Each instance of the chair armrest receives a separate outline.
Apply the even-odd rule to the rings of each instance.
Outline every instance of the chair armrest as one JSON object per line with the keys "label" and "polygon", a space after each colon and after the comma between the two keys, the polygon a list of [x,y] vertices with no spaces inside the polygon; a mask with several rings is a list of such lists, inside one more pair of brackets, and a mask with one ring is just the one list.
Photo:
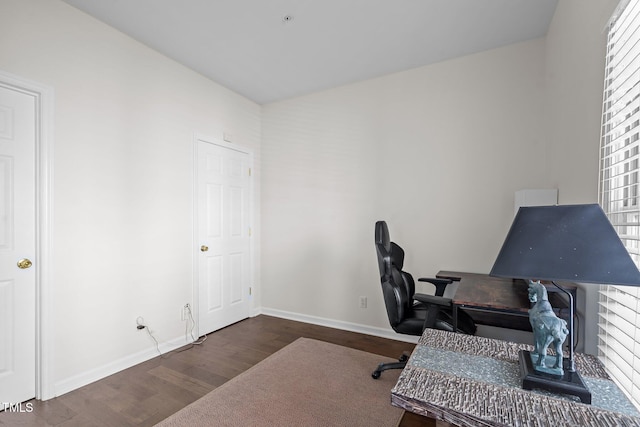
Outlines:
{"label": "chair armrest", "polygon": [[432,284],[436,287],[435,295],[440,297],[444,295],[444,292],[447,285],[451,284],[454,280],[447,278],[419,278],[418,281],[421,282],[427,282]]}
{"label": "chair armrest", "polygon": [[413,299],[418,301],[430,305],[436,305],[446,307],[450,307],[452,304],[452,299],[439,296],[428,295],[426,294],[417,293],[413,295]]}

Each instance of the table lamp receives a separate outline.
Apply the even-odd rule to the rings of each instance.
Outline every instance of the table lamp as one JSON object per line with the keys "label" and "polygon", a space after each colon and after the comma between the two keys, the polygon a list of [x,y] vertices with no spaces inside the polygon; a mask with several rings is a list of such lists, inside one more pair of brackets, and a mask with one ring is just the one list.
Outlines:
{"label": "table lamp", "polygon": [[591,394],[575,368],[573,339],[574,305],[572,294],[558,285],[555,281],[640,286],[640,272],[604,212],[598,204],[521,207],[516,215],[492,269],[489,275],[516,279],[549,281],[569,297],[568,341],[569,357],[563,359],[562,376],[546,373],[533,367],[531,355],[524,351],[520,351],[520,368],[523,389],[537,388],[554,392],[578,396],[585,403],[591,403]]}

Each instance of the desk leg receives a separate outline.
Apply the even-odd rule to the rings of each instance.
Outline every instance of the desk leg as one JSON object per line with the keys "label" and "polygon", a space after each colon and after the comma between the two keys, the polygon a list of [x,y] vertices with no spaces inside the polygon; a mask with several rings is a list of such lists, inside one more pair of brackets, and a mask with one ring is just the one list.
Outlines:
{"label": "desk leg", "polygon": [[453,332],[457,332],[458,328],[458,305],[456,304],[452,304],[453,327]]}

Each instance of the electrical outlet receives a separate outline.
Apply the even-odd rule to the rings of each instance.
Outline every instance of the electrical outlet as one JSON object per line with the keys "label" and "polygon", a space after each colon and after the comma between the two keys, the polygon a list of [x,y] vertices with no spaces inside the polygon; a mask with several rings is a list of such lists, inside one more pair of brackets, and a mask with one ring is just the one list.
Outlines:
{"label": "electrical outlet", "polygon": [[365,296],[360,296],[359,300],[359,304],[360,308],[364,309],[367,308],[367,297]]}

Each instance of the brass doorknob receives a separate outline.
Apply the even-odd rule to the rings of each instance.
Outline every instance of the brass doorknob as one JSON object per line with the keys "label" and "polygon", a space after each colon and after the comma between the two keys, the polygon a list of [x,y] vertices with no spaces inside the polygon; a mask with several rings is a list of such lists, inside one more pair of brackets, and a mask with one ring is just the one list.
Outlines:
{"label": "brass doorknob", "polygon": [[204,245],[202,245],[200,249],[203,252],[205,252],[209,250],[208,246]]}
{"label": "brass doorknob", "polygon": [[17,263],[17,266],[21,269],[26,269],[30,268],[33,264],[32,263],[29,259],[23,258],[24,259],[20,259]]}

